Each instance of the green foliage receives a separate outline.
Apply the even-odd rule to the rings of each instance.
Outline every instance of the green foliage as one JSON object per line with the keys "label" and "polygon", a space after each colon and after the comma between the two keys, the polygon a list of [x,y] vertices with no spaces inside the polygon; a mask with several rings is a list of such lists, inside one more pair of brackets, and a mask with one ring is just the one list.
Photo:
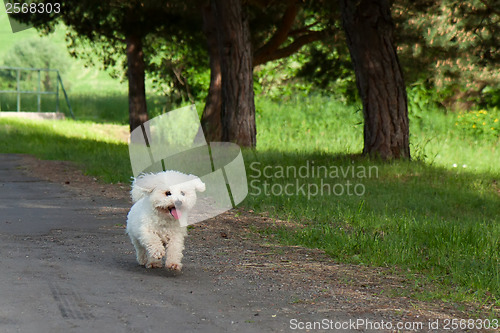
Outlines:
{"label": "green foliage", "polygon": [[488,86],[489,87],[485,87],[482,91],[481,98],[482,99],[480,105],[483,105],[487,108],[500,108],[500,88],[495,88]]}
{"label": "green foliage", "polygon": [[500,109],[493,109],[489,110],[482,110],[466,112],[460,112],[457,116],[455,126],[461,130],[466,135],[474,138],[478,140],[480,139],[497,140],[500,138]]}
{"label": "green foliage", "polygon": [[[392,12],[396,25],[396,44],[408,89],[410,108],[415,114],[425,108],[467,109],[474,105],[490,108],[496,106],[500,106],[500,75],[498,69],[500,61],[498,45],[500,45],[500,8],[498,2],[475,0],[471,2],[461,2],[453,0],[441,1],[412,1],[400,0],[393,3]],[[329,23],[333,30],[328,39],[303,47],[298,54],[266,66],[265,70],[259,74],[258,81],[263,86],[262,91],[273,95],[318,91],[329,94],[347,103],[351,103],[357,99],[355,78],[339,20],[334,16]],[[282,85],[291,85],[290,89]]]}
{"label": "green foliage", "polygon": [[29,38],[31,39],[22,40],[15,44],[6,54],[3,58],[3,66],[19,67],[42,68],[52,68],[59,69],[63,74],[69,65],[69,60],[67,54],[53,43],[36,38]]}
{"label": "green foliage", "polygon": [[284,58],[261,65],[254,69],[254,90],[257,95],[265,96],[275,100],[284,99],[299,95],[305,97],[311,92],[313,84],[304,80],[301,80],[296,77],[297,73],[300,68],[300,61],[303,60],[303,56],[300,52],[287,58]]}
{"label": "green foliage", "polygon": [[131,0],[115,2],[105,2],[93,0],[84,0],[76,3],[72,1],[56,1],[61,4],[61,15],[45,14],[18,17],[22,20],[31,24],[44,34],[52,33],[60,21],[67,26],[66,42],[70,54],[85,61],[87,66],[104,68],[115,78],[125,78],[127,62],[126,53],[127,42],[131,36],[139,38],[142,42],[145,65],[152,83],[154,93],[160,92],[170,96],[173,102],[178,103],[186,99],[193,100],[203,94],[207,80],[206,54],[199,50],[205,48],[201,30],[201,21],[197,6],[193,2],[177,1],[160,2],[156,1],[141,1]]}
{"label": "green foliage", "polygon": [[[60,20],[69,25],[67,41],[70,52],[91,64],[110,69],[114,77],[125,78],[125,36],[130,26],[141,27],[136,32],[145,36],[145,53],[147,70],[153,83],[153,93],[168,95],[173,103],[203,99],[208,88],[209,76],[205,37],[202,33],[200,13],[180,1],[169,1],[167,5],[150,2],[130,1],[108,4],[91,0],[78,2],[63,1],[63,16],[55,17],[33,16],[29,18],[43,32],[51,32]],[[393,2],[392,12],[396,25],[396,42],[406,81],[410,90],[424,81],[429,91],[439,90],[436,101],[448,108],[469,109],[475,104],[485,108],[500,107],[500,75],[498,70],[500,37],[500,8],[497,1],[476,0],[467,2],[453,0],[439,1],[417,1],[399,0]],[[266,64],[255,70],[257,93],[277,98],[297,94],[326,93],[346,103],[356,101],[356,85],[346,46],[336,3],[329,1],[304,1],[301,5],[291,36],[306,31],[329,30],[327,39],[304,47],[291,57]],[[254,51],[270,40],[280,23],[287,4],[279,2],[265,9],[254,3],[248,5]],[[409,107],[414,110],[423,108],[422,99]],[[282,47],[290,46],[294,39],[290,36]]]}
{"label": "green foliage", "polygon": [[488,0],[458,1],[454,0],[438,1],[428,1],[424,0],[412,1],[402,0],[394,2],[393,13],[397,28],[396,39],[398,50],[407,82],[412,83],[424,79],[431,83],[432,87],[449,94],[449,98],[444,101],[447,107],[454,108],[464,108],[461,103],[485,105],[491,105],[491,97],[484,91],[488,87],[498,91],[500,87],[500,70],[498,72],[500,36],[500,2]]}
{"label": "green foliage", "polygon": [[[396,45],[409,92],[410,109],[416,113],[425,108],[468,109],[475,104],[487,108],[499,106],[500,75],[498,70],[500,37],[499,2],[476,0],[469,2],[461,2],[453,0],[441,1],[414,1],[400,0],[393,2],[392,12],[396,25]],[[351,103],[357,99],[355,79],[339,19],[334,13],[328,24],[333,31],[327,39],[304,47],[294,56],[268,64],[258,75],[258,83],[262,85],[262,92],[274,96],[307,93],[311,91],[327,93],[347,103]]]}
{"label": "green foliage", "polygon": [[296,53],[288,57],[273,61],[257,67],[254,72],[256,93],[278,100],[284,97],[287,98],[298,95],[305,97],[311,94],[319,95],[323,94],[346,104],[351,104],[358,101],[355,77],[346,47],[340,47],[336,44],[326,41],[308,44]]}
{"label": "green foliage", "polygon": [[[15,67],[53,69],[58,69],[61,74],[65,73],[69,68],[71,64],[66,53],[54,44],[37,38],[18,41],[6,54],[3,59],[2,66]],[[22,83],[21,89],[26,90],[37,90],[38,82],[37,72],[31,72],[23,71],[21,79]],[[3,89],[15,89],[17,72],[12,70],[0,70],[0,77],[2,78],[0,85]],[[57,78],[55,72],[42,72],[42,91],[54,91],[57,84]]]}
{"label": "green foliage", "polygon": [[407,87],[408,110],[410,118],[414,120],[418,120],[422,118],[428,111],[443,108],[442,104],[440,102],[443,98],[443,93],[440,93],[430,87],[430,84],[425,81],[421,80],[414,83]]}
{"label": "green foliage", "polygon": [[200,36],[196,38],[191,37],[181,38],[174,36],[171,41],[165,39],[157,36],[151,36],[148,40],[147,53],[149,61],[147,67],[148,76],[152,82],[152,92],[155,96],[161,94],[168,97],[169,103],[178,104],[188,101],[192,103],[199,100],[204,100],[207,93],[210,82],[209,58],[206,50]]}
{"label": "green foliage", "polygon": [[298,77],[312,83],[315,90],[326,93],[347,104],[350,104],[357,101],[357,90],[354,71],[353,72],[349,53],[346,46],[341,44],[328,41],[321,42],[310,45],[304,49],[300,69],[297,73]]}

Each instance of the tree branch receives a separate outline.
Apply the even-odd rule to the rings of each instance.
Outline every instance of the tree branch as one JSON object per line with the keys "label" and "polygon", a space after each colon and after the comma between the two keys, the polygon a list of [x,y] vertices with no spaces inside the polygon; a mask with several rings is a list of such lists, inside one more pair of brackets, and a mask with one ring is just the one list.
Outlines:
{"label": "tree branch", "polygon": [[481,4],[482,2],[484,6],[489,10],[494,13],[498,15],[500,15],[500,11],[496,8],[492,7],[488,2],[484,0],[480,0]]}
{"label": "tree branch", "polygon": [[280,24],[277,30],[270,40],[265,44],[255,51],[254,56],[254,61],[260,62],[274,52],[287,40],[290,30],[294,23],[298,10],[297,6],[295,1],[291,1],[290,5],[287,8],[284,13]]}
{"label": "tree branch", "polygon": [[298,35],[311,32],[310,28],[311,28],[319,24],[321,22],[317,21],[311,24],[298,29],[292,30],[289,32],[289,36]]}
{"label": "tree branch", "polygon": [[314,31],[306,35],[301,36],[296,39],[289,45],[280,49],[278,49],[271,53],[266,55],[266,57],[254,57],[253,64],[254,67],[265,63],[271,61],[287,57],[296,52],[303,46],[312,42],[320,40],[325,37],[325,31]]}

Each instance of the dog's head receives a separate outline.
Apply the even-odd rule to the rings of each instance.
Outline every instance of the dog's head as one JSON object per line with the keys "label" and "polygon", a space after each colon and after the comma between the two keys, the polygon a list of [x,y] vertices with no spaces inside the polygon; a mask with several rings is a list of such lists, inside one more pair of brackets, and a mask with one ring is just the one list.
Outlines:
{"label": "dog's head", "polygon": [[144,174],[137,177],[133,182],[131,194],[134,203],[146,197],[148,198],[153,208],[157,213],[172,217],[179,220],[182,214],[192,209],[196,202],[196,191],[201,192],[205,191],[205,185],[197,176],[189,175],[175,171],[165,171],[154,174]]}

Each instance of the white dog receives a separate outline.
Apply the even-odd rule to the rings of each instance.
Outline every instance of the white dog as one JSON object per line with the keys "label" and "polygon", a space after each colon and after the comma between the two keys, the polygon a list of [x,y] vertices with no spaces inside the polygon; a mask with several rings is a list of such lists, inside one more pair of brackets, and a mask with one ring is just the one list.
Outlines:
{"label": "white dog", "polygon": [[184,244],[184,239],[187,235],[188,213],[194,206],[196,202],[196,191],[205,192],[205,185],[198,177],[175,171],[165,171],[154,174],[143,174],[136,178],[132,185],[131,196],[134,203],[128,215],[126,231],[130,238],[135,248],[138,263],[148,268],[157,268],[162,267],[162,258],[166,255],[165,268],[181,271],[182,267],[181,261],[183,256]]}

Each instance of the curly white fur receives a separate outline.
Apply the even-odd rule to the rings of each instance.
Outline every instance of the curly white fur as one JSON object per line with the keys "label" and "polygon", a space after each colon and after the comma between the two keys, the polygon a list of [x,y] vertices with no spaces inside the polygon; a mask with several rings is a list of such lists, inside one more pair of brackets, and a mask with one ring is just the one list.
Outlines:
{"label": "curly white fur", "polygon": [[203,192],[206,185],[197,177],[193,175],[188,175],[175,171],[165,171],[154,174],[143,174],[136,178],[132,185],[131,196],[134,203],[127,217],[127,226],[126,230],[135,248],[138,263],[148,268],[162,267],[162,260],[166,255],[165,267],[170,269],[181,270],[182,266],[181,262],[184,248],[184,239],[187,235],[188,213],[194,206],[196,202],[196,191]]}

